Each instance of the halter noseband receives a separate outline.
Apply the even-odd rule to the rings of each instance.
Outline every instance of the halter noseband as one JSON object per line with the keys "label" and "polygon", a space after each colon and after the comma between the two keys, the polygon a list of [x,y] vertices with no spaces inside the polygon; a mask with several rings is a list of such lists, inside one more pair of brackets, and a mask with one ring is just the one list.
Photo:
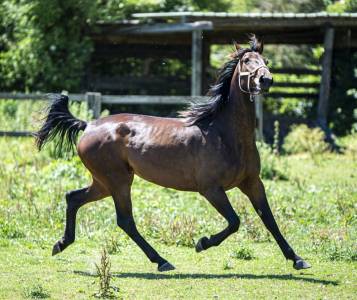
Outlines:
{"label": "halter noseband", "polygon": [[[238,73],[239,71],[238,77],[238,81],[240,90],[245,93],[250,94],[250,101],[253,102],[254,100],[254,96],[259,94],[259,92],[251,92],[250,85],[250,80],[251,78],[259,69],[264,68],[268,70],[269,71],[268,67],[262,64],[255,68],[253,71],[249,72],[241,72],[241,65],[239,60],[238,65]],[[248,76],[247,79],[247,90],[243,89],[242,85],[241,84],[241,77],[243,76]]]}

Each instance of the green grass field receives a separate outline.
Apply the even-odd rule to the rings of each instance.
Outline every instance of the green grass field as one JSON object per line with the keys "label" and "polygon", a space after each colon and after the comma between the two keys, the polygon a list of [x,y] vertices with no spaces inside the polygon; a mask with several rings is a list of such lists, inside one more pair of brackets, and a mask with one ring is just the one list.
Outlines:
{"label": "green grass field", "polygon": [[133,187],[133,205],[138,228],[163,256],[176,266],[175,272],[157,273],[155,265],[150,263],[137,246],[132,243],[116,225],[114,208],[110,198],[87,205],[79,211],[77,223],[77,241],[60,255],[51,258],[52,244],[63,234],[65,205],[63,197],[65,191],[86,186],[89,176],[77,158],[67,159],[53,159],[50,150],[37,154],[32,140],[3,138],[0,142],[0,299],[44,298],[57,299],[89,299],[98,291],[99,282],[94,263],[99,263],[102,249],[106,248],[110,254],[112,279],[111,286],[116,287],[114,297],[128,299],[347,299],[355,298],[357,291],[356,237],[357,161],[352,155],[323,154],[313,161],[308,154],[280,157],[277,162],[281,171],[287,176],[288,180],[265,180],[267,192],[274,213],[283,233],[299,255],[305,258],[312,264],[312,268],[304,271],[295,271],[292,267],[292,262],[287,262],[253,210],[247,198],[237,190],[230,191],[229,196],[241,219],[241,227],[238,234],[232,236],[220,246],[196,255],[193,246],[195,241],[202,236],[212,234],[224,227],[225,223],[204,199],[193,193],[178,192],[153,185],[136,178]]}
{"label": "green grass field", "polygon": [[[98,296],[99,279],[95,265],[100,263],[103,248],[108,251],[111,264],[111,275],[112,297],[119,299],[355,299],[357,294],[357,154],[356,135],[339,140],[342,145],[348,146],[345,154],[319,153],[313,149],[313,155],[307,154],[275,156],[268,147],[261,147],[264,180],[268,197],[274,214],[282,232],[298,254],[312,264],[312,268],[304,271],[294,271],[291,262],[286,261],[245,196],[237,190],[228,191],[229,197],[241,220],[241,226],[238,233],[230,237],[221,246],[196,254],[193,246],[200,237],[218,232],[225,226],[225,222],[211,206],[200,196],[194,193],[184,193],[156,186],[136,178],[132,190],[134,213],[139,230],[164,257],[176,266],[176,270],[168,273],[158,273],[155,265],[150,263],[141,251],[116,225],[115,210],[110,198],[90,204],[80,209],[77,219],[77,241],[58,256],[51,257],[52,245],[63,235],[65,208],[64,194],[68,191],[86,186],[90,181],[89,175],[77,157],[56,159],[51,147],[38,154],[31,138],[0,138],[0,299],[88,299]],[[19,105],[10,101],[0,104],[0,121],[4,129],[34,129],[40,105],[27,104]]]}

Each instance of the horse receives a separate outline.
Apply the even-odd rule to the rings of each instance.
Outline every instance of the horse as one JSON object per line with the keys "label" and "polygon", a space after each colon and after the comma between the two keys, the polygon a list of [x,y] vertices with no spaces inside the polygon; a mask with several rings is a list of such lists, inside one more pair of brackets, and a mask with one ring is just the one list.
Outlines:
{"label": "horse", "polygon": [[164,187],[185,191],[197,192],[205,198],[228,223],[227,227],[219,232],[208,237],[204,236],[198,240],[195,249],[197,253],[219,245],[229,236],[239,230],[240,219],[230,203],[225,191],[237,187],[248,197],[259,216],[276,241],[286,259],[293,261],[293,267],[298,270],[312,266],[295,253],[281,233],[269,206],[263,184],[260,178],[260,159],[255,140],[256,117],[254,100],[256,95],[267,92],[273,83],[273,79],[262,53],[264,44],[252,34],[247,49],[235,43],[235,51],[219,72],[216,83],[209,90],[209,101],[193,104],[175,118],[169,118],[125,113],[107,116],[87,123],[74,117],[68,109],[68,97],[64,95],[54,95],[41,127],[36,134],[36,141],[39,151],[48,142],[55,139],[57,151],[74,148],[80,131],[84,131],[76,147],[79,157],[92,176],[92,183],[87,187],[66,193],[66,223],[63,237],[53,245],[52,256],[60,253],[75,241],[76,214],[79,208],[85,204],[111,196],[114,201],[117,225],[141,248],[151,262],[156,264],[159,272],[176,269],[152,247],[138,231],[132,214],[131,190],[134,174],[148,181]]}

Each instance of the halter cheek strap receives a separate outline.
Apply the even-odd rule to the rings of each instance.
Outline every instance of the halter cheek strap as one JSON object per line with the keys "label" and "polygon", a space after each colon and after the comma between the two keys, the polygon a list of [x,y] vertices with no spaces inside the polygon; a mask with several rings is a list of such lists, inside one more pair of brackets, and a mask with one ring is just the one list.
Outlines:
{"label": "halter cheek strap", "polygon": [[[241,72],[241,65],[239,60],[238,65],[238,73],[239,71],[238,77],[238,81],[240,90],[245,93],[250,94],[250,101],[253,102],[254,100],[254,95],[258,95],[260,93],[258,92],[251,92],[250,84],[250,80],[251,78],[258,70],[263,68],[269,71],[268,67],[262,64],[257,67],[250,72]],[[243,76],[247,76],[247,89],[244,89],[241,83],[241,77]]]}

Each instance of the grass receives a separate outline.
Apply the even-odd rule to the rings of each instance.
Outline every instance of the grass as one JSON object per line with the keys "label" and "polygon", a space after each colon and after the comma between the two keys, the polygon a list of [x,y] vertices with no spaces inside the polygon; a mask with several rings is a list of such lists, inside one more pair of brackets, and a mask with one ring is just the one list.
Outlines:
{"label": "grass", "polygon": [[[254,298],[263,299],[302,299],[352,299],[356,291],[354,284],[357,273],[356,266],[344,261],[334,262],[321,260],[318,256],[310,254],[306,251],[302,251],[312,264],[313,268],[304,272],[298,272],[293,270],[290,262],[286,262],[274,244],[270,243],[255,244],[244,242],[254,248],[258,258],[251,260],[236,260],[233,268],[226,270],[222,265],[222,261],[230,257],[232,248],[236,247],[236,242],[229,241],[218,248],[209,250],[205,253],[199,254],[194,253],[193,249],[185,247],[167,246],[155,242],[159,251],[178,267],[176,271],[161,274],[157,272],[154,265],[150,264],[136,246],[129,244],[123,250],[125,255],[111,255],[112,269],[111,285],[120,288],[121,294],[124,299],[211,299],[217,297],[221,299],[250,299]],[[80,242],[70,248],[60,256],[53,258],[49,256],[49,249],[31,249],[22,245],[14,245],[0,249],[1,263],[5,265],[0,274],[1,285],[0,294],[0,299],[21,299],[24,287],[35,282],[40,282],[49,291],[52,299],[87,299],[97,292],[98,282],[93,262],[100,260],[100,249],[96,243],[83,237]]]}
{"label": "grass", "polygon": [[77,222],[77,242],[55,258],[50,256],[52,244],[63,234],[65,203],[63,196],[66,191],[84,186],[90,178],[77,158],[55,160],[46,152],[37,154],[30,139],[1,139],[0,144],[1,153],[0,166],[1,177],[0,188],[0,299],[21,299],[40,286],[50,299],[88,299],[97,292],[99,279],[96,275],[95,263],[100,261],[101,248],[107,247],[112,265],[111,286],[116,287],[124,299],[211,299],[264,298],[351,299],[357,291],[354,279],[357,275],[356,256],[356,205],[357,187],[355,173],[357,162],[347,155],[324,154],[321,164],[317,167],[309,155],[281,156],[289,180],[265,180],[266,189],[275,216],[286,237],[297,252],[311,263],[313,268],[303,272],[294,271],[291,262],[286,262],[277,246],[265,229],[246,198],[237,190],[230,191],[229,196],[242,221],[240,231],[218,247],[199,254],[195,253],[192,241],[216,232],[225,226],[224,222],[207,202],[194,193],[185,193],[159,187],[136,178],[133,187],[133,199],[134,213],[140,230],[162,255],[177,267],[176,271],[161,275],[144,255],[115,224],[115,211],[110,198],[90,204],[79,211]]}
{"label": "grass", "polygon": [[[296,272],[292,267],[292,263],[285,260],[278,247],[266,230],[246,197],[237,190],[229,191],[228,195],[241,220],[239,232],[230,237],[221,245],[198,254],[194,251],[194,242],[203,236],[208,236],[221,230],[226,224],[209,203],[196,194],[180,192],[156,186],[135,177],[132,192],[134,214],[139,230],[160,253],[178,269],[172,272],[161,274],[156,271],[156,265],[150,263],[141,251],[116,225],[114,203],[108,198],[88,205],[80,209],[77,219],[77,241],[60,255],[51,258],[52,245],[63,235],[65,208],[64,194],[68,191],[86,186],[90,178],[77,157],[54,159],[51,149],[37,154],[31,139],[0,138],[0,299],[34,299],[38,298],[59,299],[90,299],[98,295],[99,280],[95,264],[100,262],[103,246],[107,250],[111,264],[110,276],[110,286],[116,298],[133,299],[353,299],[357,292],[356,280],[357,276],[357,161],[353,151],[347,151],[342,155],[327,153],[321,154],[318,165],[308,154],[286,155],[264,160],[267,170],[273,168],[284,174],[284,181],[275,176],[269,176],[264,180],[269,201],[280,228],[296,252],[312,264],[312,269]],[[352,145],[355,136],[343,138],[343,145]],[[273,153],[265,151],[264,157],[269,158]],[[14,107],[5,107],[14,115]]]}

